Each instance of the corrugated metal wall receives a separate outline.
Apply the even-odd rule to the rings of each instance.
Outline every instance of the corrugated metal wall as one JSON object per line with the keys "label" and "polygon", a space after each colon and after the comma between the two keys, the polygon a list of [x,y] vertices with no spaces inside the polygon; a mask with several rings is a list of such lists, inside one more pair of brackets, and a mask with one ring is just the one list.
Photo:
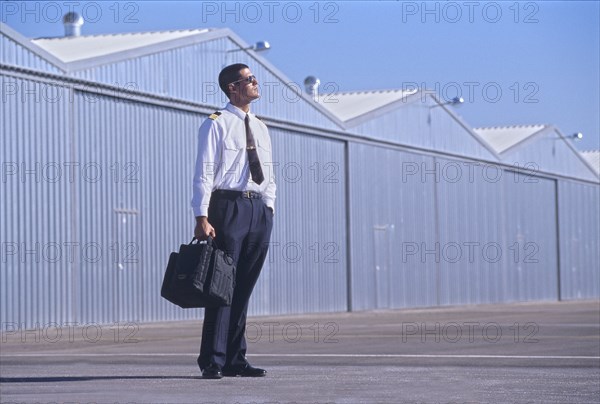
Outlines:
{"label": "corrugated metal wall", "polygon": [[531,171],[541,171],[580,178],[585,180],[598,182],[598,178],[592,170],[584,163],[583,159],[576,155],[566,143],[572,141],[560,137],[558,133],[552,130],[547,133],[541,135],[534,140],[522,145],[516,146],[514,150],[509,150],[504,153],[502,157],[505,163],[519,168],[527,173],[531,173]]}
{"label": "corrugated metal wall", "polygon": [[78,250],[71,223],[75,213],[70,180],[79,174],[70,168],[74,158],[69,130],[69,92],[63,88],[28,80],[17,79],[2,75],[2,86],[16,86],[20,90],[13,94],[5,93],[1,104],[2,118],[1,154],[2,162],[0,240],[1,269],[0,274],[0,319],[3,324],[10,323],[31,326],[37,323],[42,327],[51,322],[61,323],[70,320],[75,289],[72,282],[73,256]]}
{"label": "corrugated metal wall", "polygon": [[[277,211],[270,255],[251,302],[251,314],[273,314],[347,310],[349,282],[352,310],[455,304],[557,299],[559,286],[558,254],[561,264],[560,280],[564,298],[598,297],[598,273],[597,228],[598,185],[558,182],[554,180],[485,165],[414,153],[373,145],[336,140],[273,127],[272,133],[278,190]],[[3,104],[2,175],[2,270],[0,276],[2,322],[25,323],[29,328],[38,323],[144,321],[201,318],[201,310],[181,310],[160,298],[159,290],[169,253],[191,237],[193,217],[189,204],[197,131],[204,116],[182,110],[84,91],[3,76],[3,84],[8,81],[25,90],[9,96]],[[560,218],[560,252],[556,218]]]}
{"label": "corrugated metal wall", "polygon": [[494,161],[498,158],[462,126],[459,122],[446,112],[444,108],[433,102],[431,96],[423,94],[418,98],[399,102],[397,108],[367,121],[349,130],[350,132],[364,135],[378,139],[392,141],[404,145],[454,154]]}
{"label": "corrugated metal wall", "polygon": [[[557,246],[555,217],[556,213],[554,181],[530,177],[504,170],[496,166],[473,166],[472,176],[468,175],[460,162],[438,159],[441,171],[438,193],[440,228],[441,297],[440,304],[461,304],[552,299],[557,299]],[[461,173],[463,169],[460,179],[455,173]]]}
{"label": "corrugated metal wall", "polygon": [[61,73],[61,70],[41,57],[8,37],[2,33],[0,33],[0,63],[23,67],[53,73]]}
{"label": "corrugated metal wall", "polygon": [[596,185],[567,181],[558,181],[558,190],[559,221],[560,241],[560,261],[561,271],[560,282],[562,299],[588,299],[600,297],[600,188]]}
{"label": "corrugated metal wall", "polygon": [[[370,146],[350,144],[350,188],[353,196],[350,202],[352,254],[352,309],[364,309],[462,304],[558,299],[558,279],[555,181],[511,172],[494,165],[430,157]],[[369,184],[366,188],[355,184]]]}
{"label": "corrugated metal wall", "polygon": [[422,179],[423,168],[433,168],[433,158],[380,147],[350,143],[349,148],[349,162],[351,227],[349,231],[352,248],[351,252],[352,272],[352,310],[379,308],[422,306],[436,305],[436,262],[422,260],[417,252],[422,244],[433,245],[436,240],[434,187],[433,183]]}
{"label": "corrugated metal wall", "polygon": [[240,47],[228,38],[220,38],[193,45],[178,48],[70,73],[74,77],[95,81],[126,89],[133,89],[150,93],[217,107],[225,105],[228,100],[219,88],[217,78],[221,68],[233,63],[244,63],[248,65],[259,80],[262,98],[253,105],[253,110],[256,114],[291,122],[324,128],[339,129],[336,125],[313,105],[297,95],[294,90],[303,91],[302,83],[285,83],[246,51],[226,52]]}
{"label": "corrugated metal wall", "polygon": [[[59,322],[100,323],[201,318],[201,310],[182,310],[163,300],[159,293],[168,254],[191,239],[194,221],[189,204],[198,127],[205,117],[189,112],[76,90],[74,96],[65,98],[59,103],[29,101],[21,104],[19,95],[3,105],[3,132],[3,195],[9,196],[8,203],[3,203],[2,238],[2,320],[16,322]],[[346,227],[344,143],[272,128],[274,167],[278,185],[277,214],[268,262],[254,294],[250,311],[255,314],[292,313],[346,310]],[[45,181],[54,165],[72,170],[54,183]],[[45,84],[16,80],[18,85],[30,86],[32,93],[39,94]],[[62,259],[51,263],[53,250],[55,244],[61,249]]]}
{"label": "corrugated metal wall", "polygon": [[209,105],[221,105],[224,99],[216,78],[224,65],[227,56],[225,51],[230,44],[230,40],[226,38],[221,38],[185,47],[178,48],[129,59],[114,63],[105,64],[92,68],[71,72],[70,76],[127,89],[135,89],[149,93],[183,100],[187,100]]}
{"label": "corrugated metal wall", "polygon": [[507,262],[509,273],[507,296],[507,301],[552,300],[558,299],[558,253],[556,197],[556,181],[509,171],[506,170],[504,178],[506,202]]}
{"label": "corrugated metal wall", "polygon": [[439,261],[440,272],[439,291],[439,304],[459,304],[492,303],[508,300],[506,293],[510,286],[506,281],[506,273],[508,269],[506,264],[507,244],[504,232],[506,223],[512,219],[506,217],[505,206],[510,203],[512,198],[506,198],[503,191],[502,170],[495,166],[484,166],[480,164],[467,165],[457,161],[437,158],[436,162],[437,174],[437,190],[436,194],[439,220],[439,240],[435,248],[429,246],[430,253],[425,257]]}
{"label": "corrugated metal wall", "polygon": [[[557,298],[556,214],[554,181],[529,177],[490,165],[471,166],[472,174],[467,175],[465,167],[461,162],[438,159],[440,169],[438,199],[440,226],[440,265],[441,269],[440,302],[444,304],[486,303]],[[532,200],[541,201],[533,206]]]}
{"label": "corrugated metal wall", "polygon": [[345,183],[344,142],[323,139],[289,131],[271,128],[270,132],[273,145],[274,167],[277,186],[276,214],[268,259],[251,299],[250,312],[254,314],[274,314],[331,311],[345,311],[347,307],[346,286],[347,285]]}
{"label": "corrugated metal wall", "polygon": [[[180,310],[161,299],[158,293],[168,253],[190,238],[193,228],[193,217],[188,207],[190,197],[197,129],[203,118],[189,113],[105,97],[93,97],[95,102],[87,102],[88,94],[78,94],[76,98],[79,151],[83,164],[98,164],[107,170],[103,183],[82,183],[80,207],[80,237],[83,243],[98,243],[107,248],[103,262],[81,262],[81,317],[83,321],[145,321],[162,319],[199,318],[201,313],[191,310]],[[285,213],[276,217],[270,255],[252,300],[251,313],[262,314],[346,310],[345,279],[345,230],[343,142],[327,141],[279,130],[271,130],[276,157],[274,167],[278,185],[277,210]],[[89,212],[85,206],[100,208]]]}
{"label": "corrugated metal wall", "polygon": [[190,241],[194,224],[189,205],[191,186],[190,180],[195,157],[196,134],[202,117],[192,113],[78,91],[75,98],[75,130],[78,154],[82,166],[88,166],[92,179],[76,183],[79,212],[77,218],[78,238],[83,245],[97,245],[100,252],[99,260],[92,256],[82,258],[79,263],[78,284],[80,298],[77,318],[84,322],[135,321],[193,318],[201,317],[199,310],[179,310],[161,298],[159,292],[169,252],[177,250],[180,244]]}

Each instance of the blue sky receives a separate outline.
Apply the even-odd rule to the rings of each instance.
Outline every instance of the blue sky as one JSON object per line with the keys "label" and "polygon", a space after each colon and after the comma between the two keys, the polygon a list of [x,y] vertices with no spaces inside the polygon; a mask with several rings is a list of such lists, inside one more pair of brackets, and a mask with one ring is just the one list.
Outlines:
{"label": "blue sky", "polygon": [[62,36],[63,28],[57,15],[73,8],[85,17],[82,34],[131,32],[212,27],[229,27],[250,44],[261,39],[269,41],[273,48],[263,55],[292,81],[302,83],[306,75],[315,75],[324,83],[331,83],[341,91],[392,89],[411,87],[415,84],[436,90],[448,99],[461,94],[466,102],[455,110],[473,127],[521,124],[554,124],[566,135],[576,132],[584,132],[584,139],[574,144],[581,150],[600,148],[600,1],[484,2],[472,1],[438,2],[407,1],[403,2],[286,2],[272,1],[238,2],[115,1],[99,2],[87,1],[19,2],[1,1],[1,20],[27,37]]}

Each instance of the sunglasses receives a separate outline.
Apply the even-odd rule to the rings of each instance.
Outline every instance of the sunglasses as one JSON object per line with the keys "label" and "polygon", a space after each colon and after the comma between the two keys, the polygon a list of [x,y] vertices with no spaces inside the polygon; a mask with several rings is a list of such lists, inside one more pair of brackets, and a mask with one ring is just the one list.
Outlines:
{"label": "sunglasses", "polygon": [[257,80],[256,76],[252,75],[246,77],[230,83],[228,84],[234,84],[240,82],[244,82],[251,83],[256,80],[257,82]]}

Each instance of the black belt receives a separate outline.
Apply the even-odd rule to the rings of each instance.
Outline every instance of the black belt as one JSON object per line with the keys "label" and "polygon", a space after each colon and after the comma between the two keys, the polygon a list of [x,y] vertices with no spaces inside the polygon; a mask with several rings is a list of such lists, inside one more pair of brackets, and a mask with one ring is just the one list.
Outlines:
{"label": "black belt", "polygon": [[252,191],[245,191],[225,190],[216,190],[212,193],[220,196],[232,198],[237,198],[241,197],[249,199],[262,199],[262,195],[260,193]]}

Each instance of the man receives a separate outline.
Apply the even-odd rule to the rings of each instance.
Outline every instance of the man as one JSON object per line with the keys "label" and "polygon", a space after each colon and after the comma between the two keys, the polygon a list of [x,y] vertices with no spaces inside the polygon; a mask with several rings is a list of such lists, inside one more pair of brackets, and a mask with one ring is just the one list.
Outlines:
{"label": "man", "polygon": [[236,282],[231,306],[215,308],[206,308],[198,363],[204,378],[217,379],[227,376],[262,377],[267,371],[250,366],[245,356],[247,346],[245,338],[246,318],[249,299],[266,257],[272,226],[276,188],[272,171],[271,142],[266,125],[250,112],[250,103],[259,98],[258,81],[245,64],[236,64],[225,67],[219,74],[219,85],[230,101],[223,110],[213,113],[199,128],[198,150],[194,176],[192,206],[196,220],[194,236],[202,241],[211,235],[218,247],[226,251],[236,262]]}

